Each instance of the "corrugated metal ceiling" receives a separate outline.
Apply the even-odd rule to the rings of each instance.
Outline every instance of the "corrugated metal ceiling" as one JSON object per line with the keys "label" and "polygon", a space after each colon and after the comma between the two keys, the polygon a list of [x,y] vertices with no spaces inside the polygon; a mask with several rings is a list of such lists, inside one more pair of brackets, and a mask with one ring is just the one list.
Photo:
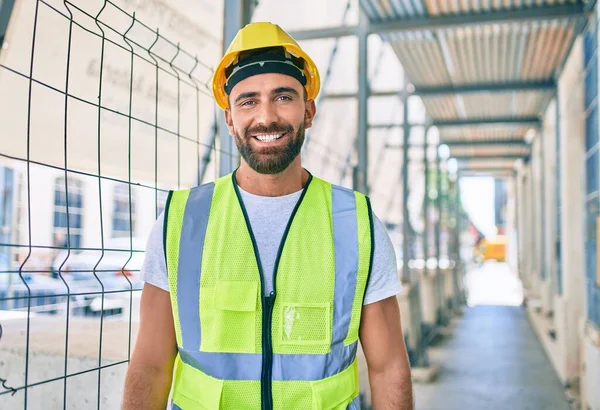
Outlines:
{"label": "corrugated metal ceiling", "polygon": [[[552,81],[555,73],[565,59],[575,31],[576,19],[563,18],[549,21],[529,21],[520,23],[482,24],[435,30],[383,34],[382,38],[388,41],[404,67],[410,80],[417,87],[450,86],[477,84],[494,84],[541,81]],[[502,92],[470,94],[465,93],[423,98],[428,115],[434,120],[503,118],[540,116],[553,96],[553,90]],[[384,22],[415,17],[437,17],[445,15],[468,15],[472,17],[480,13],[540,7],[549,7],[567,4],[578,4],[577,0],[359,0],[362,6],[372,22]],[[466,126],[440,129],[441,140],[449,139],[472,140],[492,140],[519,137],[523,138],[529,127],[506,124],[491,126]]]}

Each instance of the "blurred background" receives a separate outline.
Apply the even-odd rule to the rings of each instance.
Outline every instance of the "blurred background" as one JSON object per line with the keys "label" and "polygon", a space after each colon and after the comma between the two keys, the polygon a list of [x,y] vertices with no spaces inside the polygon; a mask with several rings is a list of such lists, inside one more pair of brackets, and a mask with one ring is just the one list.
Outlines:
{"label": "blurred background", "polygon": [[[306,0],[298,3],[286,0],[0,0],[0,409],[119,409],[127,365],[138,329],[142,263],[147,235],[163,209],[169,190],[192,187],[230,173],[237,167],[239,156],[209,89],[213,69],[239,28],[254,20],[277,23],[295,37],[319,67],[322,82],[315,125],[308,131],[302,154],[304,166],[318,177],[368,194],[394,245],[403,291],[398,297],[415,386],[416,409],[600,409],[600,272],[597,240],[600,191],[598,156],[598,17],[596,0]],[[361,363],[361,407],[371,409],[365,362]]]}

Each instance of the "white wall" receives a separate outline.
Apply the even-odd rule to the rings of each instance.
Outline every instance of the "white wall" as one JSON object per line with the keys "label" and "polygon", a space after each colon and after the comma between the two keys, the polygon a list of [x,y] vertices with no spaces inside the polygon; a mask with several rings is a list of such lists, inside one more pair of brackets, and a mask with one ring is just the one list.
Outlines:
{"label": "white wall", "polygon": [[540,204],[543,209],[542,222],[544,229],[542,233],[542,249],[544,250],[541,262],[545,272],[545,278],[542,288],[542,298],[543,308],[546,313],[554,311],[554,297],[557,288],[556,269],[556,200],[556,100],[553,100],[549,105],[544,116],[542,131],[540,137],[542,146],[543,168],[541,178],[543,182],[543,194],[541,198]]}
{"label": "white wall", "polygon": [[584,237],[585,163],[585,132],[583,90],[583,42],[580,37],[575,44],[559,83],[561,158],[561,195],[562,209],[561,230],[563,237],[561,243],[564,301],[566,306],[564,335],[566,339],[567,377],[578,375],[580,356],[577,326],[585,312],[583,301],[585,297]]}

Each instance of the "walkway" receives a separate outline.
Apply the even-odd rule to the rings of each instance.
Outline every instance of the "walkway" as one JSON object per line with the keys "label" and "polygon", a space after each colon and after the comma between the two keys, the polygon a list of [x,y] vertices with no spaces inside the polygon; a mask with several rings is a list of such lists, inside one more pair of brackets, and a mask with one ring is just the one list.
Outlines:
{"label": "walkway", "polygon": [[416,410],[568,410],[569,406],[565,399],[559,380],[531,328],[524,309],[517,306],[502,306],[486,304],[482,297],[482,284],[488,283],[487,289],[494,289],[494,301],[502,294],[513,296],[505,297],[506,301],[514,301],[514,277],[505,264],[492,264],[470,274],[467,280],[470,291],[470,301],[477,300],[477,305],[466,309],[462,317],[457,320],[451,336],[430,350],[430,360],[440,365],[441,369],[437,382],[429,385],[415,385]]}

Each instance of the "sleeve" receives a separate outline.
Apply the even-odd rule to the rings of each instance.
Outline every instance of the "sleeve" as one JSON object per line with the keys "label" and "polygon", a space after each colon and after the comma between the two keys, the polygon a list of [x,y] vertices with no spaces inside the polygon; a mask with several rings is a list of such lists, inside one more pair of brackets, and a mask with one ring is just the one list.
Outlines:
{"label": "sleeve", "polygon": [[364,305],[374,303],[398,294],[402,291],[402,286],[398,274],[398,268],[395,250],[383,223],[373,214],[375,245],[370,278],[365,292]]}
{"label": "sleeve", "polygon": [[146,246],[143,264],[141,270],[141,276],[143,281],[150,284],[169,292],[168,275],[166,265],[163,241],[164,217],[164,213],[161,213],[155,222],[150,233]]}

